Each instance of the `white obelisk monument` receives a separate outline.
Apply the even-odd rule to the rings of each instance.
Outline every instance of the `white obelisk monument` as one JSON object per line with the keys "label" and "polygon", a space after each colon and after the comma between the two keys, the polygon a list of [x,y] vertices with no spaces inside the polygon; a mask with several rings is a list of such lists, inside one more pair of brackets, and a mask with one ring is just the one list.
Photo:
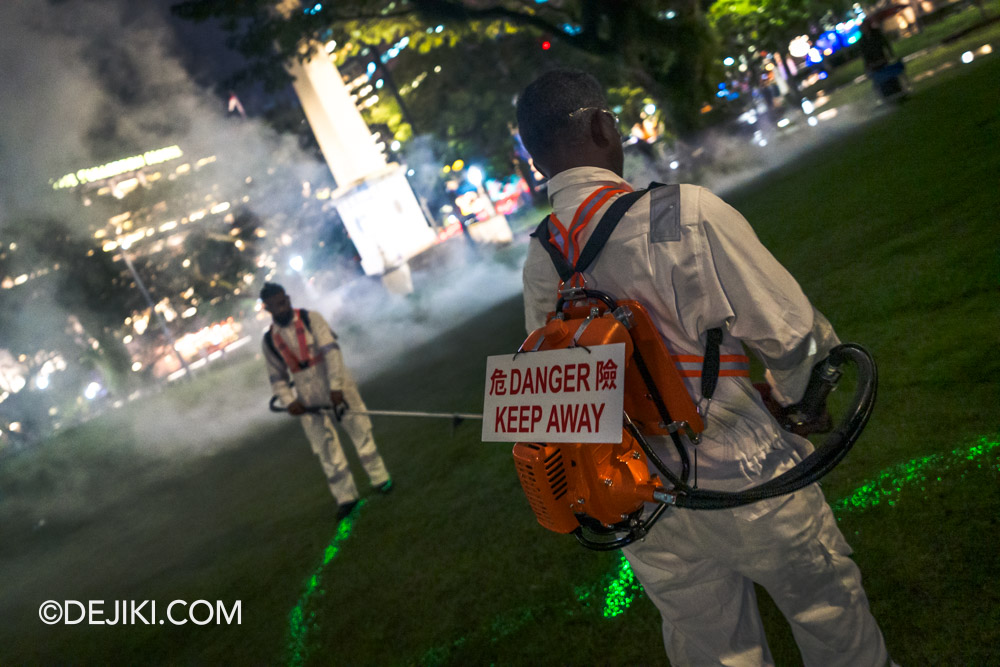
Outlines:
{"label": "white obelisk monument", "polygon": [[[361,258],[362,267],[367,275],[381,275],[387,288],[395,292],[409,293],[412,289],[407,261],[432,245],[436,238],[400,165],[387,163],[355,104],[332,58],[319,42],[304,42],[301,49],[310,56],[305,62],[293,58],[286,66],[294,81],[293,85],[325,159],[337,183],[337,188],[332,197],[338,212]],[[286,0],[278,8],[283,15],[302,10],[299,0]]]}

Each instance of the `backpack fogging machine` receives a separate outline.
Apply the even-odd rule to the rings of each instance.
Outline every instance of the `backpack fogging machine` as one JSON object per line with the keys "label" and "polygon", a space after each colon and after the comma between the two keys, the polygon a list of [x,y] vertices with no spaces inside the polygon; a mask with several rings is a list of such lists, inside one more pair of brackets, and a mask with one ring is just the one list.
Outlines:
{"label": "backpack fogging machine", "polygon": [[[861,433],[871,414],[876,394],[877,370],[873,359],[863,347],[851,343],[839,345],[814,367],[802,401],[775,414],[783,428],[804,434],[826,414],[826,399],[842,375],[841,367],[848,362],[857,367],[857,388],[846,414],[834,428],[814,429],[810,432],[829,431],[823,443],[790,470],[760,485],[736,493],[697,488],[697,463],[692,484],[689,447],[695,448],[706,425],[663,341],[643,305],[633,300],[617,300],[597,290],[565,288],[546,324],[529,335],[516,353],[624,343],[625,348],[624,395],[621,443],[562,443],[516,442],[512,451],[520,482],[539,524],[557,533],[572,533],[584,547],[596,550],[615,550],[642,538],[668,507],[704,510],[730,508],[793,492],[819,480],[842,460]],[[710,401],[717,384],[721,330],[710,330],[702,374],[702,396]],[[669,436],[681,464],[677,472],[669,469],[650,444],[649,437]],[[644,517],[647,502],[656,507]]]}

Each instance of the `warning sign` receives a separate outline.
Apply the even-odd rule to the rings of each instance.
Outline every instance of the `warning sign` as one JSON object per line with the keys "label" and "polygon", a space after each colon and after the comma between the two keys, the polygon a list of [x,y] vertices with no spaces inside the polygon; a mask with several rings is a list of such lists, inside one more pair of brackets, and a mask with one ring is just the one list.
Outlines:
{"label": "warning sign", "polygon": [[625,343],[522,353],[487,357],[487,366],[482,440],[496,442],[621,442],[624,387]]}

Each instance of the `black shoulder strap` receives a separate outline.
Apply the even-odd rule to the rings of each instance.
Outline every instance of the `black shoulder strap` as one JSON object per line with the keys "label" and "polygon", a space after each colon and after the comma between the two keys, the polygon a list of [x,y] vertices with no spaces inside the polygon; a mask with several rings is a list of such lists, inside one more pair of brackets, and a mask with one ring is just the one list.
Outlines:
{"label": "black shoulder strap", "polygon": [[282,357],[278,351],[273,340],[273,336],[270,328],[264,333],[264,341],[267,347],[275,356],[284,361]]}
{"label": "black shoulder strap", "polygon": [[311,334],[311,327],[309,315],[307,309],[299,309],[298,313],[306,328]]}
{"label": "black shoulder strap", "polygon": [[720,367],[720,347],[723,336],[722,328],[712,328],[707,331],[706,347],[702,369],[701,392],[704,399],[712,399],[718,382]]}
{"label": "black shoulder strap", "polygon": [[632,204],[648,192],[648,189],[623,194],[614,201],[600,221],[583,249],[574,269],[578,274],[586,270],[603,248],[615,228]]}
{"label": "black shoulder strap", "polygon": [[548,225],[550,216],[546,216],[541,222],[531,236],[537,238],[549,255],[560,278],[564,282],[570,279],[575,273],[573,268],[555,245],[551,243]]}
{"label": "black shoulder strap", "polygon": [[[570,265],[567,259],[549,239],[549,215],[544,218],[531,236],[537,238],[552,260],[561,280],[565,282],[573,276],[586,270],[597,256],[628,209],[650,189],[644,189],[623,194],[614,201],[601,219],[584,248],[575,266]],[[651,184],[651,188],[661,184]]]}

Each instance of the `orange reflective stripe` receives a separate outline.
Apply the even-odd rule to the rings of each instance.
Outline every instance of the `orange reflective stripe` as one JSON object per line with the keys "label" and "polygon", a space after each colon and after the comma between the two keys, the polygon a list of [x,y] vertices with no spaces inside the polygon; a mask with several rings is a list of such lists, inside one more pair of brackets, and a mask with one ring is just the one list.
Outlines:
{"label": "orange reflective stripe", "polygon": [[[300,359],[310,359],[309,349],[305,333],[305,328],[304,323],[301,318],[300,312],[296,310],[295,317],[295,330],[300,352]],[[302,365],[300,361],[300,366]]]}
{"label": "orange reflective stripe", "polygon": [[305,334],[305,326],[300,316],[300,311],[295,309],[293,318],[296,336],[300,351],[300,356],[296,357],[283,338],[278,333],[273,323],[271,329],[273,342],[287,365],[294,373],[309,367],[316,359],[309,354],[309,348]]}
{"label": "orange reflective stripe", "polygon": [[[697,355],[671,355],[671,357],[675,362],[688,363],[694,362],[699,363],[703,363],[705,357]],[[720,355],[719,360],[723,363],[729,362],[734,363],[749,363],[749,357],[745,355]]]}
{"label": "orange reflective stripe", "polygon": [[[575,227],[578,223],[592,201],[599,196],[612,190],[611,186],[600,186],[590,193],[578,207],[571,222],[571,227]],[[590,213],[588,210],[587,220],[591,217]]]}
{"label": "orange reflective stripe", "polygon": [[[602,186],[593,191],[577,208],[569,225],[564,227],[559,223],[558,227],[563,239],[563,244],[560,248],[561,252],[571,265],[575,265],[581,250],[578,244],[578,238],[583,228],[592,217],[591,211],[595,209],[590,208],[595,199],[611,190],[610,186]],[[587,211],[586,217],[583,212]]]}
{"label": "orange reflective stripe", "polygon": [[[750,364],[750,357],[744,354],[719,354],[719,361],[729,361],[742,363],[746,364]],[[695,361],[699,363],[705,361],[705,357],[698,356],[697,354],[673,354],[669,357],[675,361]]]}
{"label": "orange reflective stripe", "polygon": [[[566,241],[568,238],[568,233],[567,229],[556,216],[553,212],[549,217],[550,221],[553,225],[558,233],[558,235],[554,232],[550,230],[550,242],[554,244],[561,251],[564,256],[566,256]],[[563,242],[559,242],[561,238]]]}
{"label": "orange reflective stripe", "polygon": [[[749,377],[750,374],[749,369],[720,369],[718,375],[721,377]],[[680,370],[681,377],[702,377],[702,371],[700,370]]]}
{"label": "orange reflective stripe", "polygon": [[[719,377],[749,377],[749,357],[745,355],[726,354],[719,357],[720,364]],[[671,356],[682,377],[701,377],[704,356],[684,354]]]}
{"label": "orange reflective stripe", "polygon": [[564,225],[554,213],[549,215],[549,219],[555,229],[550,231],[550,241],[556,246],[571,265],[575,265],[578,260],[582,250],[578,242],[582,230],[588,225],[595,215],[612,196],[633,191],[626,184],[618,186],[601,186],[591,192],[577,208],[569,225]]}
{"label": "orange reflective stripe", "polygon": [[[552,224],[549,239],[552,244],[559,249],[570,265],[574,266],[579,259],[582,249],[579,242],[580,235],[593,218],[596,212],[601,209],[611,197],[633,191],[631,187],[624,183],[616,186],[602,186],[597,188],[586,197],[576,210],[569,226],[565,226],[554,213],[550,214],[549,219]],[[568,282],[570,286],[583,288],[584,284],[584,277],[578,273],[572,276]]]}

